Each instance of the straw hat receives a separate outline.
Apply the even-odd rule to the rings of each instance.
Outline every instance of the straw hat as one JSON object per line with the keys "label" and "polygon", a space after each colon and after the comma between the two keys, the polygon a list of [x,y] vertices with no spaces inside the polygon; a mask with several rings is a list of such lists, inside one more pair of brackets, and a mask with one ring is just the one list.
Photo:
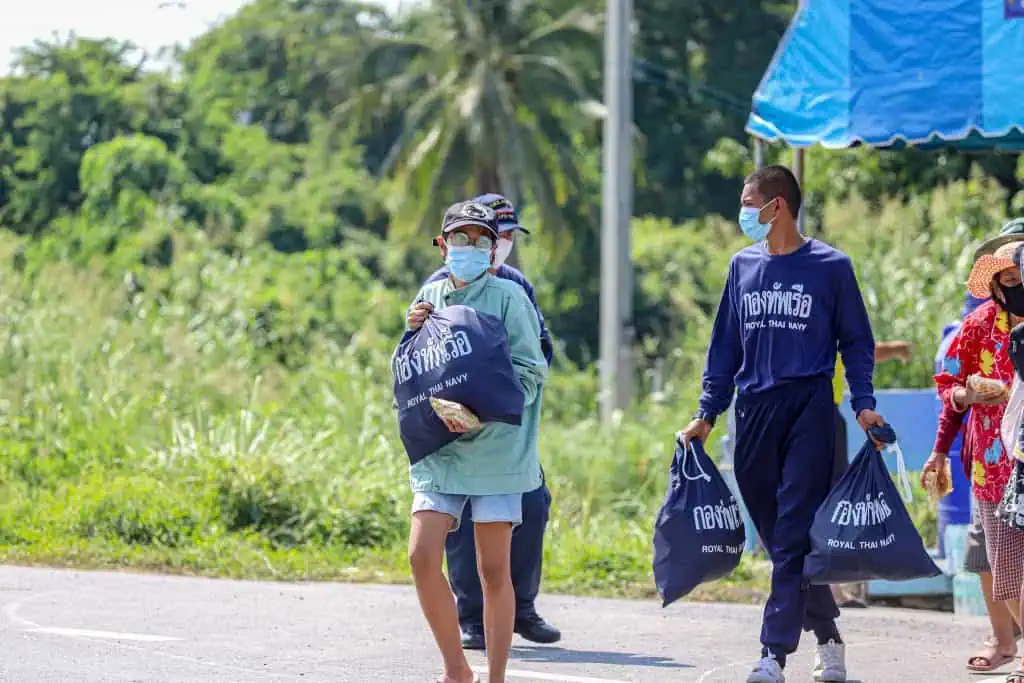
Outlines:
{"label": "straw hat", "polygon": [[1018,251],[1024,247],[1020,242],[1009,242],[1000,246],[991,254],[984,254],[978,257],[975,262],[967,282],[967,290],[973,296],[979,298],[986,298],[991,296],[991,284],[994,277],[1004,270],[1018,267]]}

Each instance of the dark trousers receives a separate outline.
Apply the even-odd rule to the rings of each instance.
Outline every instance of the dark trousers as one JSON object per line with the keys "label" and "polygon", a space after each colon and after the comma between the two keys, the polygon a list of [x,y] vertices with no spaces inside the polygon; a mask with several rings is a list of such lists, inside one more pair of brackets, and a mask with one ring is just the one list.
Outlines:
{"label": "dark trousers", "polygon": [[841,413],[838,405],[835,408],[835,426],[834,431],[835,437],[835,444],[834,449],[835,455],[835,459],[833,475],[833,486],[839,480],[849,467],[848,438],[846,422]]}
{"label": "dark trousers", "polygon": [[[516,598],[516,617],[528,616],[534,612],[534,603],[539,591],[542,571],[543,539],[549,515],[551,496],[545,483],[539,489],[523,494],[523,521],[513,532],[511,544],[511,576]],[[457,601],[459,620],[462,626],[481,626],[483,622],[483,593],[477,569],[475,541],[470,506],[466,505],[459,529],[447,537],[446,548],[449,580]]]}
{"label": "dark trousers", "polygon": [[832,482],[835,458],[835,410],[829,381],[823,377],[787,384],[761,394],[740,396],[736,403],[737,437],[734,468],[741,494],[773,565],[770,594],[764,612],[761,640],[765,650],[783,659],[798,647],[801,630],[813,631],[821,638],[835,632],[835,621],[839,613],[828,586],[810,586],[803,578],[804,560],[810,549],[809,533],[815,513],[828,494]]}

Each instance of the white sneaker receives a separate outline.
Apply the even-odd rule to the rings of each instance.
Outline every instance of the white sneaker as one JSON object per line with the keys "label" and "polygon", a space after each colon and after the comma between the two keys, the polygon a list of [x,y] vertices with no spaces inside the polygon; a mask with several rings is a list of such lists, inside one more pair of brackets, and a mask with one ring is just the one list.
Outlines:
{"label": "white sneaker", "polygon": [[785,683],[785,677],[782,668],[774,657],[763,657],[747,678],[747,683]]}
{"label": "white sneaker", "polygon": [[845,683],[847,679],[847,670],[845,660],[845,645],[831,641],[826,644],[817,646],[813,674],[813,680],[820,683]]}

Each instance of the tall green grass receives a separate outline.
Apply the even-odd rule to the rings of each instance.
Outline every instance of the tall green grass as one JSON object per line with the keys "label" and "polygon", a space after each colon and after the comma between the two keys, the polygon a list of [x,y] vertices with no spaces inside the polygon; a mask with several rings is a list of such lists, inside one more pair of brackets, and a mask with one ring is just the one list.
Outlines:
{"label": "tall green grass", "polygon": [[[4,322],[0,343],[0,531],[0,556],[10,560],[109,566],[130,565],[243,576],[405,580],[404,550],[410,501],[405,457],[397,436],[388,369],[389,346],[317,337],[302,365],[292,370],[252,351],[252,334],[226,333],[234,324],[230,310],[222,317],[131,292],[99,273],[54,263],[27,278],[7,270],[0,293]],[[596,379],[591,371],[555,373],[546,393],[547,415],[542,440],[545,467],[556,498],[547,557],[549,586],[570,590],[649,594],[651,518],[662,493],[679,411],[659,404],[609,430],[593,418]]]}
{"label": "tall green grass", "polygon": [[[411,293],[386,288],[347,254],[223,254],[179,234],[174,245],[181,255],[171,269],[131,270],[102,262],[89,266],[46,262],[24,270],[24,245],[0,238],[0,560],[111,567],[126,566],[247,577],[405,581],[409,503],[406,462],[391,405],[388,356],[402,326],[402,310]],[[654,515],[664,493],[674,433],[688,421],[699,386],[700,361],[729,252],[740,241],[719,222],[680,227],[638,222],[638,277],[646,305],[661,309],[640,362],[658,354],[670,360],[660,391],[610,426],[596,420],[597,379],[593,368],[557,367],[545,391],[541,453],[554,501],[545,555],[545,583],[549,590],[627,595],[652,595],[650,542]],[[927,386],[937,329],[960,308],[965,265],[962,253],[977,238],[997,230],[1001,217],[990,189],[964,185],[933,198],[873,209],[855,201],[826,209],[827,236],[854,256],[880,338],[910,337],[919,356],[908,368],[880,369],[881,383]],[[703,597],[756,598],[766,585],[765,562],[748,558],[732,578],[704,589]],[[934,514],[919,495],[914,514],[926,536],[934,534]],[[543,257],[527,252],[543,281]]]}

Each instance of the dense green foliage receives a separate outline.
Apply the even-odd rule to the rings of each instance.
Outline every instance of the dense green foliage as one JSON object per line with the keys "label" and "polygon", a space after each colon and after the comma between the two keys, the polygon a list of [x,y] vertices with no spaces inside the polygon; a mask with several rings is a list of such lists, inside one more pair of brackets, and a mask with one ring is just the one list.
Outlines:
{"label": "dense green foliage", "polygon": [[[599,286],[600,110],[600,3],[533,0],[503,14],[500,3],[430,2],[399,18],[351,0],[257,0],[180,52],[171,71],[153,70],[131,47],[111,41],[75,40],[26,48],[17,74],[0,82],[0,436],[0,558],[103,565],[118,564],[273,577],[404,578],[404,538],[408,526],[405,463],[391,409],[387,358],[402,329],[405,305],[438,259],[426,236],[443,204],[497,184],[516,196],[536,237],[517,248],[557,342],[556,364],[546,393],[542,453],[555,499],[546,569],[550,588],[649,594],[650,533],[676,431],[693,408],[706,341],[730,254],[744,243],[733,221],[741,179],[752,167],[742,130],[746,104],[792,11],[792,3],[641,2],[637,4],[635,306],[640,404],[616,425],[598,424],[595,364]],[[917,355],[913,363],[880,366],[879,386],[928,386],[937,334],[960,308],[969,247],[1022,205],[1016,157],[813,150],[806,184],[811,228],[854,256],[879,339],[910,339]],[[764,569],[752,561],[713,594],[730,594]],[[926,504],[914,513],[930,529]]]}

